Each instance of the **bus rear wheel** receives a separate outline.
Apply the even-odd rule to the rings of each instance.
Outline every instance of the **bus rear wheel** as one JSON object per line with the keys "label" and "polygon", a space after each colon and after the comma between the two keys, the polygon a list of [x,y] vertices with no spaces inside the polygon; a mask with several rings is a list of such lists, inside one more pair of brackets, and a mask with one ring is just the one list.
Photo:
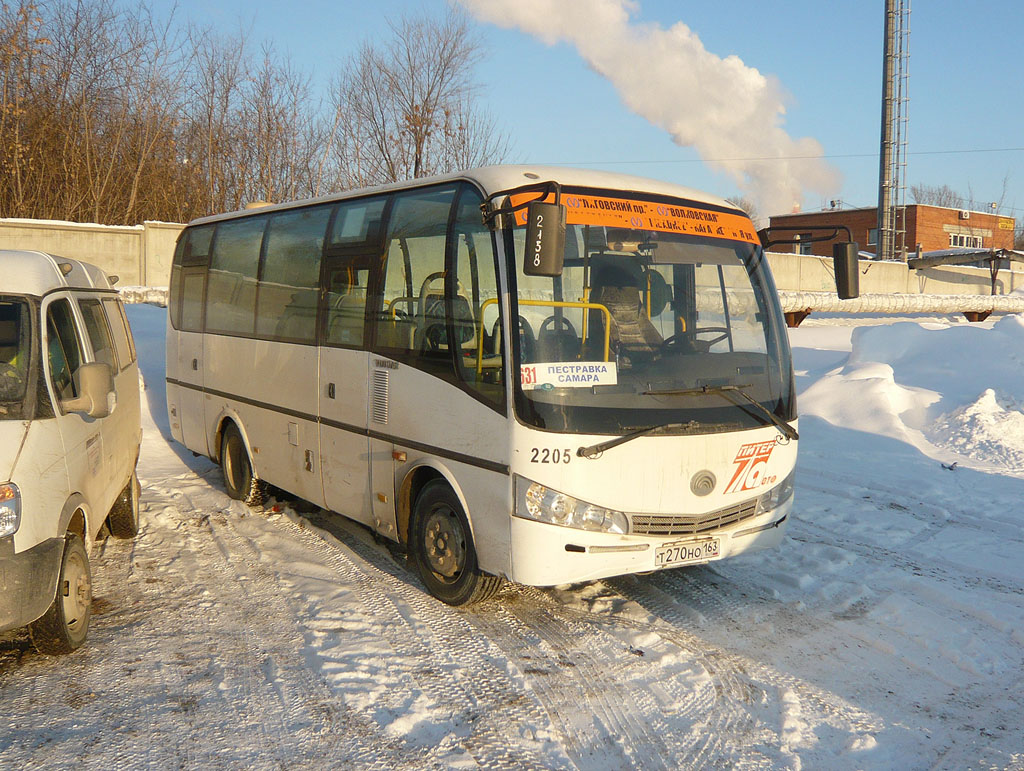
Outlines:
{"label": "bus rear wheel", "polygon": [[250,506],[257,506],[263,503],[264,495],[263,482],[255,477],[245,444],[235,423],[231,422],[224,428],[221,444],[220,460],[226,489],[229,496]]}
{"label": "bus rear wheel", "polygon": [[447,483],[441,480],[435,480],[426,484],[417,497],[413,512],[410,533],[410,547],[417,572],[430,593],[445,603],[455,606],[467,605],[482,601],[494,595],[502,585],[502,578],[484,574],[478,570],[477,558],[466,516],[458,499]]}

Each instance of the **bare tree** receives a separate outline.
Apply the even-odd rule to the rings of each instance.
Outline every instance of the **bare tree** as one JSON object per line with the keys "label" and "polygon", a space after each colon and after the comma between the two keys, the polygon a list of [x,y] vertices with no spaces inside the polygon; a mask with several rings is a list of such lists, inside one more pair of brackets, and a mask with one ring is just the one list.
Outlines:
{"label": "bare tree", "polygon": [[243,34],[221,37],[204,28],[178,26],[172,15],[158,16],[144,0],[137,7],[118,0],[0,0],[0,215],[122,224],[149,219],[186,220],[199,215],[238,208],[255,199],[282,200],[323,193],[326,189],[386,182],[498,161],[508,153],[508,142],[475,101],[472,71],[482,52],[465,16],[451,9],[442,19],[404,17],[392,25],[391,43],[362,46],[339,78],[329,110],[313,95],[309,77],[267,46],[254,58]]}
{"label": "bare tree", "polygon": [[750,198],[737,196],[727,197],[725,200],[747,213],[749,217],[753,220],[758,217],[758,213],[756,205]]}
{"label": "bare tree", "polygon": [[468,165],[478,165],[500,161],[508,153],[508,140],[497,132],[491,119],[483,114],[474,101],[476,86],[472,79],[473,69],[482,56],[481,46],[466,16],[451,7],[441,19],[407,16],[389,24],[394,38],[383,46],[365,43],[339,76],[334,91],[336,118],[335,149],[342,181],[347,186],[388,182],[440,173]]}
{"label": "bare tree", "polygon": [[963,208],[966,204],[966,199],[947,185],[933,186],[923,185],[912,185],[910,190],[915,203],[950,208]]}

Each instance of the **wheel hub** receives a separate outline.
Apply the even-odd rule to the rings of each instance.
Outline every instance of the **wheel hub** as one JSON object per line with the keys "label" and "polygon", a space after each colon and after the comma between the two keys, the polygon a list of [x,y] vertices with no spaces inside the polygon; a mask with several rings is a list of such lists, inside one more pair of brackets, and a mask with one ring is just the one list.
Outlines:
{"label": "wheel hub", "polygon": [[67,624],[73,628],[84,620],[91,602],[91,582],[85,566],[77,559],[71,559],[65,569],[65,579],[62,594],[63,594],[64,614]]}
{"label": "wheel hub", "polygon": [[461,572],[465,563],[465,534],[455,513],[446,508],[441,508],[431,513],[426,524],[424,544],[426,557],[432,571],[447,578],[453,578]]}

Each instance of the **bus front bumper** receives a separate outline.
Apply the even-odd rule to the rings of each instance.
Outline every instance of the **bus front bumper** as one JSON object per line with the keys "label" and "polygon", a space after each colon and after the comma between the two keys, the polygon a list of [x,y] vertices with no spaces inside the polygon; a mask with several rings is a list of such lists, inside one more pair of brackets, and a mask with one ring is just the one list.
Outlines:
{"label": "bus front bumper", "polygon": [[[744,552],[776,547],[782,541],[792,506],[792,499],[777,509],[732,527],[696,536],[656,536],[622,535],[585,531],[538,522],[513,516],[511,526],[511,579],[519,583],[536,586],[551,586],[706,563],[732,557]],[[715,546],[713,557],[697,556],[701,547],[707,548]],[[667,551],[675,560],[682,556],[684,561],[674,561],[662,566],[657,560],[665,559]]]}

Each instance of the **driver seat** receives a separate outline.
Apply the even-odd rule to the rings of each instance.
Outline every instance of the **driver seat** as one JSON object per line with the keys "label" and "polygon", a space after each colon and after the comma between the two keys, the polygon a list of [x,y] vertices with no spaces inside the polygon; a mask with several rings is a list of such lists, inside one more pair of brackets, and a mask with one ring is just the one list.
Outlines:
{"label": "driver seat", "polygon": [[[602,286],[595,289],[590,300],[607,308],[611,316],[610,348],[631,359],[637,356],[652,358],[659,352],[663,339],[649,319],[641,311],[639,288],[635,286]],[[592,317],[596,318],[592,340],[595,345],[603,343],[605,315],[599,312],[592,312]]]}

